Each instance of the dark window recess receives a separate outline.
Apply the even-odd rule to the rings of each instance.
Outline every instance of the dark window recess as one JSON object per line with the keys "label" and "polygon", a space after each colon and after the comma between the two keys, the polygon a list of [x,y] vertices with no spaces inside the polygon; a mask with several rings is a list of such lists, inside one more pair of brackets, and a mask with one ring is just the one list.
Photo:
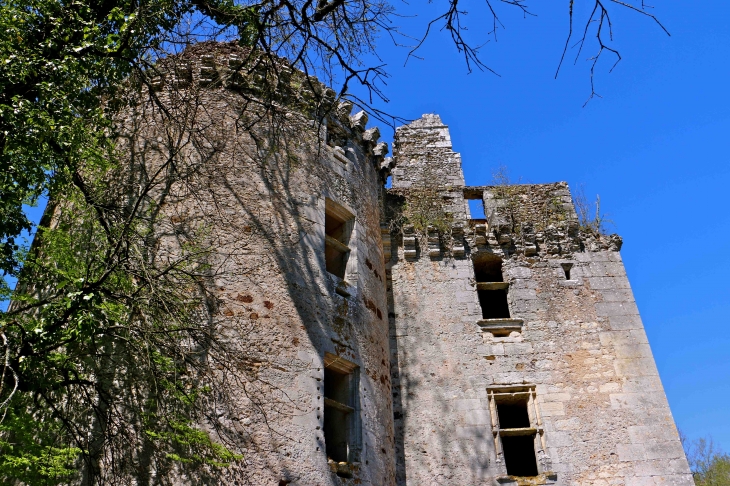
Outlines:
{"label": "dark window recess", "polygon": [[482,319],[490,319],[509,318],[510,316],[506,292],[503,288],[499,290],[479,290],[477,291],[480,304],[482,311]]}
{"label": "dark window recess", "polygon": [[565,279],[567,280],[571,280],[571,274],[572,264],[570,263],[563,263],[561,265],[564,271]]}
{"label": "dark window recess", "polygon": [[501,429],[524,428],[528,428],[531,426],[526,401],[522,402],[509,403],[498,403],[497,409],[500,427]]}
{"label": "dark window recess", "polygon": [[473,261],[476,282],[503,282],[502,267],[502,260],[498,257],[491,255],[486,255],[480,258],[476,257]]}
{"label": "dark window recess", "polygon": [[340,278],[344,278],[346,273],[347,264],[350,254],[349,241],[354,221],[353,216],[341,207],[328,199],[326,199],[325,212],[325,252],[326,270],[330,273]]}
{"label": "dark window recess", "polygon": [[[538,474],[534,442],[536,434],[533,429],[522,435],[501,434],[502,445],[507,474],[515,476],[534,476]],[[531,425],[528,410],[527,400],[497,402],[497,411],[500,430],[511,429],[530,429]]]}
{"label": "dark window recess", "polygon": [[[482,319],[491,319],[510,318],[506,289],[479,289],[478,287],[477,291],[482,313]],[[503,260],[490,254],[483,257],[474,259],[473,262],[476,283],[489,283],[504,282],[501,269]]]}
{"label": "dark window recess", "polygon": [[510,436],[502,437],[502,444],[507,474],[515,476],[538,476],[537,464],[534,447],[534,435],[526,435],[524,436]]}
{"label": "dark window recess", "polygon": [[[324,369],[324,434],[327,457],[337,463],[352,463],[357,461],[359,434],[358,415],[356,409],[358,383],[357,368],[350,363],[344,366],[341,361]],[[347,467],[337,469],[337,475],[345,477],[351,477],[351,470]]]}

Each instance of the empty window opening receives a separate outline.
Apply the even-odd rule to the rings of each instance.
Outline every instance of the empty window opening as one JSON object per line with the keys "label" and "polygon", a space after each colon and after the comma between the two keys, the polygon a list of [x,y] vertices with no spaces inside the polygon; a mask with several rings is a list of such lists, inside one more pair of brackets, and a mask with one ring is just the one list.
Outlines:
{"label": "empty window opening", "polygon": [[325,211],[325,252],[326,270],[330,273],[340,278],[344,278],[346,273],[347,265],[350,253],[349,243],[354,221],[353,215],[339,205],[326,198]]}
{"label": "empty window opening", "polygon": [[544,433],[536,403],[535,386],[507,386],[488,390],[495,443],[498,458],[498,462],[503,462],[508,475],[524,477],[538,476],[539,472],[537,457],[543,458],[545,454]]}
{"label": "empty window opening", "polygon": [[470,214],[470,219],[486,219],[483,201],[482,199],[469,199],[468,202]]}
{"label": "empty window opening", "polygon": [[503,282],[502,267],[502,260],[495,255],[487,254],[482,256],[478,256],[473,259],[475,278],[477,282]]}
{"label": "empty window opening", "polygon": [[[324,434],[327,457],[336,463],[346,463],[350,464],[358,460],[360,434],[359,429],[359,416],[357,412],[358,394],[358,368],[354,364],[328,353],[325,357],[324,386]],[[337,475],[350,478],[351,474],[349,467],[337,467]]]}
{"label": "empty window opening", "polygon": [[525,428],[530,428],[530,421],[527,406],[527,400],[525,399],[521,401],[512,403],[498,403],[497,406],[500,428],[502,429]]}
{"label": "empty window opening", "polygon": [[473,261],[475,279],[477,283],[477,291],[483,319],[495,319],[510,318],[506,286],[502,288],[480,288],[480,283],[496,283],[503,282],[502,267],[502,260],[494,255],[488,254],[487,255],[475,257]]}
{"label": "empty window opening", "polygon": [[481,307],[483,319],[495,319],[510,318],[509,308],[505,289],[499,289],[497,290],[477,290],[479,301]]}
{"label": "empty window opening", "polygon": [[571,263],[562,263],[561,265],[563,269],[566,281],[567,280],[571,280],[571,271],[573,264]]}
{"label": "empty window opening", "polygon": [[502,439],[503,452],[508,475],[519,476],[538,476],[537,464],[534,447],[534,433],[533,435],[517,436],[503,436]]}

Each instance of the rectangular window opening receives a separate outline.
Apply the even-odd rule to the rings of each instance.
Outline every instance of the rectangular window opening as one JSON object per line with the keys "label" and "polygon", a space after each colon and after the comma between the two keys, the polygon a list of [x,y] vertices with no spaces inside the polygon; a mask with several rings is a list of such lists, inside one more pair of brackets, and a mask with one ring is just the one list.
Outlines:
{"label": "rectangular window opening", "polygon": [[538,475],[537,464],[534,447],[534,433],[533,435],[517,436],[510,436],[502,437],[502,443],[507,473],[509,475],[526,477]]}
{"label": "rectangular window opening", "polygon": [[475,279],[477,283],[477,291],[483,319],[501,319],[510,318],[509,305],[508,305],[506,285],[502,286],[498,285],[483,285],[487,284],[503,283],[502,266],[502,260],[494,255],[488,254],[483,256],[478,256],[473,259],[473,263]]}
{"label": "rectangular window opening", "polygon": [[516,401],[517,402],[497,403],[497,407],[500,429],[529,428],[530,426],[530,421],[527,406],[527,399]]}
{"label": "rectangular window opening", "polygon": [[508,304],[506,291],[503,289],[498,290],[479,290],[477,291],[480,304],[482,311],[482,319],[491,319],[510,318],[509,308]]}
{"label": "rectangular window opening", "polygon": [[468,199],[469,210],[470,214],[470,219],[486,219],[483,201],[480,197],[480,199]]}
{"label": "rectangular window opening", "polygon": [[328,353],[325,357],[324,384],[324,435],[327,457],[337,465],[336,470],[337,475],[343,477],[351,477],[351,470],[348,465],[358,460],[360,435],[359,415],[357,410],[358,396],[358,367],[352,363]]}
{"label": "rectangular window opening", "polygon": [[567,280],[571,280],[571,271],[573,264],[571,263],[562,263],[561,265],[564,272],[565,278]]}
{"label": "rectangular window opening", "polygon": [[325,207],[325,253],[326,271],[340,278],[344,279],[346,274],[347,265],[350,253],[349,243],[354,223],[354,216],[341,206],[326,198]]}
{"label": "rectangular window opening", "polygon": [[535,390],[534,386],[507,386],[488,390],[495,443],[499,462],[503,461],[507,475],[522,477],[533,477],[539,474],[537,456],[544,457],[544,443],[543,430],[536,404]]}

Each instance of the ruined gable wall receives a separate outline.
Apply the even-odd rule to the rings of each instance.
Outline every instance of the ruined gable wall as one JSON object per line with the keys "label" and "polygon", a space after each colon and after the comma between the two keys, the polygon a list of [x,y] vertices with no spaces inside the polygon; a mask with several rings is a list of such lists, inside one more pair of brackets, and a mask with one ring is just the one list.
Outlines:
{"label": "ruined gable wall", "polygon": [[[663,484],[692,485],[692,480],[618,251],[622,241],[616,236],[602,236],[580,229],[566,183],[531,186],[462,188],[467,197],[482,196],[489,221],[462,221],[463,236],[458,231],[436,238],[438,251],[434,251],[433,235],[412,235],[406,225],[401,239],[394,238],[393,259],[388,263],[392,381],[394,400],[398,484],[523,484],[508,476],[493,433],[493,416],[487,391],[503,386],[533,386],[545,448],[537,435],[535,445],[541,484]],[[428,116],[416,123],[434,125],[434,133],[426,137],[423,130],[399,129],[394,148],[394,189],[398,181],[409,181],[395,191],[407,200],[409,187],[418,187],[418,175],[458,169],[452,180],[462,177],[450,148],[439,144],[429,156],[410,138],[416,132],[419,140],[446,140],[445,128]],[[485,255],[500,256],[511,318],[522,321],[504,333],[492,333],[495,322],[482,319],[472,260]],[[463,199],[449,199],[444,207],[467,207]],[[436,168],[413,167],[421,163],[437,164]],[[570,265],[570,280],[566,279],[565,267]],[[453,188],[442,187],[453,196]]]}

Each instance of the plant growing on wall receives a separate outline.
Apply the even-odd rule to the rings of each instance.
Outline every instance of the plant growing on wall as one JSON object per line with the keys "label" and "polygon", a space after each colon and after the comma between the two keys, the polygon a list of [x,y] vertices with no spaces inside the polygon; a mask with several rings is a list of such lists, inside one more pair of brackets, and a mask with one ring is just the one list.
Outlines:
{"label": "plant growing on wall", "polygon": [[594,236],[607,235],[607,226],[614,223],[605,214],[601,212],[601,206],[600,195],[596,195],[596,201],[592,204],[587,200],[583,186],[580,186],[579,190],[573,194],[573,198],[581,230]]}

